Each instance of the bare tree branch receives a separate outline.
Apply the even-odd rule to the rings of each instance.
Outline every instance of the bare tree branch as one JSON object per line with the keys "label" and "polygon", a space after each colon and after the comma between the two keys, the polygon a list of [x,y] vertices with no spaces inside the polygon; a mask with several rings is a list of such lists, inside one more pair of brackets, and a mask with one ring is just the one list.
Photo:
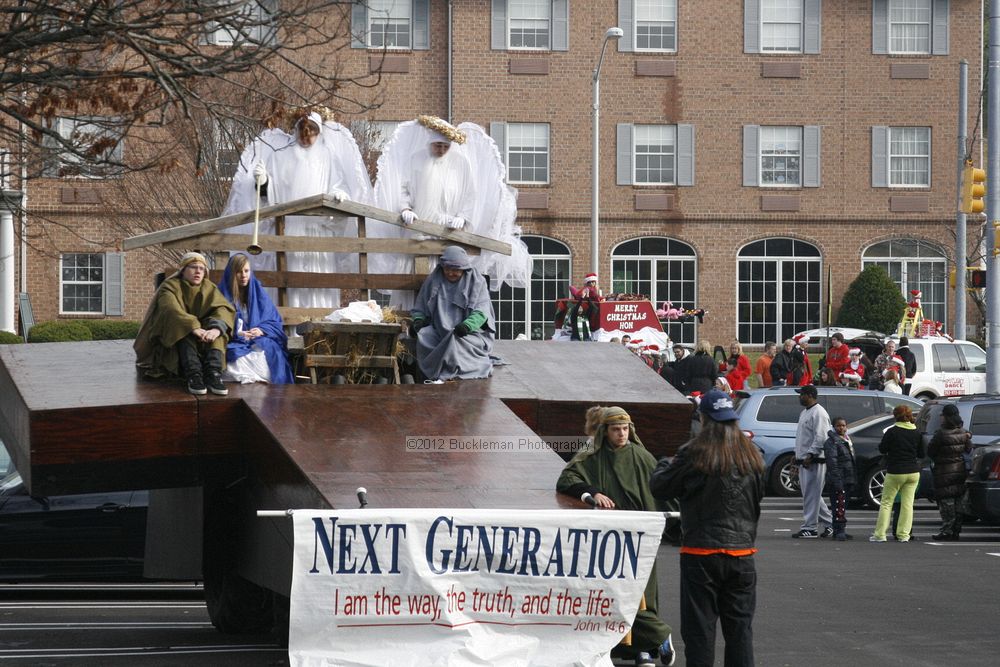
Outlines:
{"label": "bare tree branch", "polygon": [[[179,138],[198,147],[214,139],[213,128],[233,121],[254,129],[282,108],[322,104],[340,113],[362,113],[371,108],[371,89],[379,85],[380,76],[365,69],[352,73],[343,64],[343,49],[350,48],[350,3],[335,0],[0,0],[0,145],[12,150],[26,137],[25,156],[42,156],[28,161],[28,178],[79,173],[105,175],[176,167]],[[128,136],[128,151],[118,150],[120,138]]]}

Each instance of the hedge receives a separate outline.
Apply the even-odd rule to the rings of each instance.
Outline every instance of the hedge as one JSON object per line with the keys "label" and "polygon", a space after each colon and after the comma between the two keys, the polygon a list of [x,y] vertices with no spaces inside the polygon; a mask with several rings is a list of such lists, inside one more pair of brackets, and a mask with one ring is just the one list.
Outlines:
{"label": "hedge", "polygon": [[135,339],[140,326],[140,322],[127,320],[79,320],[90,329],[93,340],[112,340]]}
{"label": "hedge", "polygon": [[36,324],[29,330],[28,343],[85,341],[94,340],[90,329],[81,321],[47,321]]}
{"label": "hedge", "polygon": [[18,344],[24,342],[22,338],[18,335],[11,332],[4,331],[0,331],[0,344]]}

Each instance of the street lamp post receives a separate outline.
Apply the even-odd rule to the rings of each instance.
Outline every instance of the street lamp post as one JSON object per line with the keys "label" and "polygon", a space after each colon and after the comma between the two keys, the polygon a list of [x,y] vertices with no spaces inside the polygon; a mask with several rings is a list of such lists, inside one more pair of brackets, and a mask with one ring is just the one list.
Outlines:
{"label": "street lamp post", "polygon": [[593,73],[593,101],[592,110],[593,122],[592,171],[592,200],[591,223],[591,271],[599,276],[599,126],[600,104],[600,72],[608,42],[613,39],[617,40],[623,36],[623,30],[618,27],[612,27],[606,31],[603,41],[599,59]]}

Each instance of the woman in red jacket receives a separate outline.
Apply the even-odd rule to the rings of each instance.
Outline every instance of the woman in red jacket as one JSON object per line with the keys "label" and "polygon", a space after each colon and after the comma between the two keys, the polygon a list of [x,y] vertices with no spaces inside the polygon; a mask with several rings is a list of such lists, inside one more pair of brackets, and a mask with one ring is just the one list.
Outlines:
{"label": "woman in red jacket", "polygon": [[744,388],[745,381],[750,375],[752,371],[748,357],[743,353],[741,344],[738,340],[734,340],[730,346],[730,355],[727,361],[727,368],[725,375],[732,390],[740,390]]}

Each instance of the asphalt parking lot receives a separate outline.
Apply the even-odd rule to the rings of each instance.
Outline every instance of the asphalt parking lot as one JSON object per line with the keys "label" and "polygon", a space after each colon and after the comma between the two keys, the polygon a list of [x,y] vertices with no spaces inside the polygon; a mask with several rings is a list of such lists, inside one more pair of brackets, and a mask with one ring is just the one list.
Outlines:
{"label": "asphalt parking lot", "polygon": [[[935,544],[928,540],[938,527],[938,513],[931,504],[919,502],[915,520],[916,543],[868,543],[876,513],[858,509],[848,511],[849,531],[857,537],[854,541],[792,540],[789,535],[800,527],[798,500],[767,498],[758,536],[758,607],[755,622],[755,648],[757,665],[830,667],[848,664],[859,667],[952,665],[966,667],[996,665],[1000,643],[1000,526],[968,525],[961,542]],[[222,636],[211,626],[198,588],[152,585],[135,587],[0,587],[0,665],[61,666],[158,665],[268,667],[288,664],[286,652],[270,637]],[[679,667],[684,663],[676,600],[678,560],[676,547],[662,545],[659,558],[660,596],[666,621],[674,625]],[[721,636],[716,664],[722,664]]]}

